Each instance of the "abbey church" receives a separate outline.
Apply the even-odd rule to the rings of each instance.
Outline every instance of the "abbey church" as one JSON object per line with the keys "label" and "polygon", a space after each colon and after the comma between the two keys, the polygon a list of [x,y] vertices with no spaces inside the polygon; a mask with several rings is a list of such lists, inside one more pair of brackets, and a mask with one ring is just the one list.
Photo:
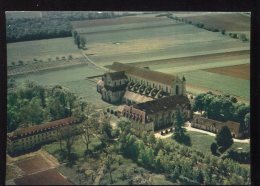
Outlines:
{"label": "abbey church", "polygon": [[122,104],[122,111],[118,114],[131,120],[133,124],[133,126],[139,130],[154,131],[173,126],[174,124],[174,116],[177,109],[183,112],[186,121],[192,117],[190,102],[186,94],[186,82],[185,77],[179,78],[179,77],[143,68],[136,67],[131,65],[114,62],[109,68],[115,72],[108,72],[103,75],[101,80],[97,84],[97,91],[101,94],[101,98],[105,101],[115,104]]}

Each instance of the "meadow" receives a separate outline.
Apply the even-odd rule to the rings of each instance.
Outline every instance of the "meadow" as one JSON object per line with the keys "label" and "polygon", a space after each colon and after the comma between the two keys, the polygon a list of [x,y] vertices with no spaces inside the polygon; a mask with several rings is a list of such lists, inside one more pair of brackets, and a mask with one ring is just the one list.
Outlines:
{"label": "meadow", "polygon": [[28,79],[36,82],[43,85],[55,85],[59,84],[64,86],[68,88],[79,96],[81,96],[85,98],[90,102],[94,104],[99,108],[101,108],[105,106],[110,106],[107,103],[102,101],[100,96],[101,95],[96,92],[96,84],[93,82],[87,79],[87,77],[92,76],[103,74],[103,71],[94,67],[90,65],[84,65],[86,66],[77,67],[73,67],[65,69],[54,70],[50,71],[39,72],[32,74],[28,74],[17,78],[16,80],[18,83],[22,83],[26,81]]}
{"label": "meadow", "polygon": [[[214,136],[211,136],[207,134],[193,131],[187,131],[187,134],[190,136],[191,140],[191,147],[200,151],[203,152],[211,153],[211,151],[210,147],[213,142],[216,142]],[[234,144],[230,147],[235,149],[242,148],[243,151],[250,151],[250,144],[234,142]]]}
{"label": "meadow", "polygon": [[81,53],[80,52],[77,48],[72,37],[68,37],[66,38],[49,39],[41,40],[29,41],[12,43],[8,43],[7,46],[7,61],[8,65],[12,63],[12,62],[16,62],[16,63],[20,60],[24,61],[26,63],[33,63],[34,59],[45,61],[47,61],[49,58],[54,59],[57,57],[61,58],[64,56],[67,58],[70,54],[74,57],[82,57]]}
{"label": "meadow", "polygon": [[195,70],[197,71],[193,71],[182,73],[178,73],[181,78],[183,74],[191,85],[197,85],[203,87],[209,91],[211,90],[216,91],[220,91],[223,93],[225,93],[241,97],[247,100],[250,100],[250,82],[251,81],[242,79],[214,73],[209,72],[200,70]]}

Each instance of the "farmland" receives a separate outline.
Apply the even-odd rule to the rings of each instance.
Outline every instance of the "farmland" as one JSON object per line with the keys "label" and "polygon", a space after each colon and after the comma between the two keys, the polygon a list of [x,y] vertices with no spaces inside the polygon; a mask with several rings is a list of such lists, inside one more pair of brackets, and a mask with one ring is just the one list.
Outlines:
{"label": "farmland", "polygon": [[205,71],[221,74],[230,76],[235,77],[236,77],[248,80],[250,79],[250,66],[249,64],[245,64],[243,65],[237,65],[225,67],[213,68],[209,69],[205,69]]}
{"label": "farmland", "polygon": [[230,31],[249,31],[250,29],[250,16],[245,15],[241,13],[216,13],[196,14],[178,13],[174,12],[174,15],[176,15],[180,17],[184,17],[188,19],[193,21],[200,22],[204,23],[206,25],[215,27],[220,29],[224,29]]}
{"label": "farmland", "polygon": [[50,39],[31,41],[12,43],[7,44],[7,62],[9,66],[12,62],[16,63],[20,60],[24,61],[23,62],[28,64],[33,63],[34,59],[45,61],[47,61],[49,58],[54,59],[57,57],[61,58],[64,56],[68,57],[68,55],[72,55],[74,57],[82,57],[79,51],[75,45],[74,44],[73,38],[70,37],[66,38]]}
{"label": "farmland", "polygon": [[180,76],[184,75],[189,81],[190,84],[197,85],[201,86],[210,90],[215,90],[219,91],[247,99],[248,101],[250,98],[250,81],[248,80],[241,79],[228,76],[209,72],[204,71],[200,70],[195,70],[197,71],[193,71],[179,74]]}
{"label": "farmland", "polygon": [[220,53],[244,50],[249,50],[249,42],[244,43],[234,39],[224,36],[220,33],[216,33],[201,29],[194,26],[172,20],[165,17],[160,17],[160,21],[155,21],[158,17],[154,20],[150,17],[145,23],[143,17],[135,16],[128,20],[120,21],[121,18],[117,18],[119,22],[115,22],[116,19],[112,20],[98,20],[96,24],[92,21],[84,21],[80,26],[80,21],[75,24],[79,27],[75,29],[88,41],[86,54],[91,54],[91,59],[97,63],[104,65],[110,64],[114,61],[126,63],[133,62],[138,62],[167,59],[181,57]]}

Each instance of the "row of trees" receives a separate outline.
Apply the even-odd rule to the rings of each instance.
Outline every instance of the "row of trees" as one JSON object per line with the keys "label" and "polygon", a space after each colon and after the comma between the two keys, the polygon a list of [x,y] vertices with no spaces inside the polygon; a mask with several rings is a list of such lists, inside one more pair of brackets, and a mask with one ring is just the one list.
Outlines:
{"label": "row of trees", "polygon": [[86,41],[85,37],[83,36],[79,36],[81,35],[76,32],[78,31],[74,31],[73,33],[74,43],[76,44],[79,49],[85,49]]}
{"label": "row of trees", "polygon": [[205,111],[205,114],[208,118],[221,121],[225,121],[229,120],[239,122],[243,130],[248,130],[251,128],[249,127],[250,121],[250,106],[243,103],[238,102],[236,98],[232,96],[226,94],[224,95],[216,95],[211,92],[206,92],[208,93],[203,93],[196,96],[193,108],[194,111]]}
{"label": "row of trees", "polygon": [[145,133],[139,138],[135,135],[129,126],[131,124],[126,121],[121,121],[119,125],[121,132],[118,142],[118,151],[124,155],[124,156],[132,159],[140,165],[158,173],[164,173],[171,179],[176,182],[176,180],[187,181],[191,183],[208,184],[246,184],[250,183],[250,174],[248,170],[243,168],[237,163],[228,159],[223,160],[209,154],[205,154],[185,146],[179,144],[172,140],[167,140],[163,141],[160,139],[156,139],[152,133],[150,134]]}
{"label": "row of trees", "polygon": [[9,86],[14,88],[8,92],[7,99],[7,131],[10,132],[22,126],[27,126],[40,124],[44,122],[61,119],[63,118],[72,116],[75,109],[80,106],[79,102],[83,102],[74,95],[71,91],[66,88],[59,85],[52,87],[45,87],[34,82],[30,81],[26,81],[23,85],[17,86],[14,81],[10,81]]}
{"label": "row of trees", "polygon": [[7,17],[6,24],[6,38],[8,43],[14,42],[25,41],[44,39],[64,37],[68,37],[71,36],[72,27],[71,26],[70,21],[82,20],[89,19],[112,18],[121,15],[118,15],[113,12],[104,12],[100,13],[96,12],[70,11],[71,12],[57,11],[52,11],[48,12],[43,12],[42,18],[27,18],[15,19]]}
{"label": "row of trees", "polygon": [[[195,22],[187,19],[188,18],[181,18],[177,16],[173,16],[173,15],[169,13],[170,14],[163,14],[156,16],[158,17],[163,16],[167,16],[169,18],[173,19],[177,21],[185,22],[186,24],[190,24],[203,29],[214,32],[221,32],[222,35],[224,35],[226,34],[226,30],[224,29],[214,28],[216,27],[210,26],[205,26],[204,23],[199,22]],[[228,35],[232,38],[239,39],[244,42],[247,41],[248,41],[248,39],[244,33],[229,33]]]}

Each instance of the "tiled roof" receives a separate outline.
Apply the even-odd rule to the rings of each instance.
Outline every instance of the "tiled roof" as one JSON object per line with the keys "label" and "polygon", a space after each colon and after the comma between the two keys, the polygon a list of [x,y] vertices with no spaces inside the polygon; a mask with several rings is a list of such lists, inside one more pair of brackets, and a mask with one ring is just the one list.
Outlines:
{"label": "tiled roof", "polygon": [[138,94],[133,92],[127,91],[126,91],[123,97],[123,98],[139,103],[141,103],[153,100],[153,98]]}
{"label": "tiled roof", "polygon": [[[216,129],[219,129],[219,131],[222,127],[227,126],[231,132],[236,133],[234,134],[239,134],[240,130],[240,123],[232,121],[223,122],[207,118],[203,117],[198,117],[204,122],[199,122],[200,125],[205,125],[203,126],[212,127],[210,126],[215,125]],[[194,119],[196,119],[195,117]]]}
{"label": "tiled roof", "polygon": [[154,100],[145,102],[144,103],[140,103],[132,106],[134,107],[134,108],[145,111],[147,114],[151,114],[162,111],[163,110],[167,110],[176,108],[177,105],[188,104],[190,104],[189,100],[186,96],[178,95],[172,95],[174,96],[170,96]]}
{"label": "tiled roof", "polygon": [[170,85],[171,86],[176,77],[172,75],[159,72],[143,68],[136,67],[131,65],[119,63],[120,62],[114,62],[112,65],[108,66],[106,66],[112,70],[119,71],[125,71],[126,74],[135,76],[143,78],[149,80],[157,82],[164,84]]}
{"label": "tiled roof", "polygon": [[107,73],[111,78],[112,80],[116,80],[127,79],[127,76],[126,76],[124,71],[119,71],[117,72],[113,72]]}
{"label": "tiled roof", "polygon": [[64,126],[72,124],[79,122],[78,120],[72,117],[68,117],[63,119],[57,120],[43,124],[31,126],[32,127],[23,128],[19,129],[7,134],[7,137],[12,140],[13,140],[29,136],[39,133],[46,132],[50,130],[56,129],[58,127]]}

